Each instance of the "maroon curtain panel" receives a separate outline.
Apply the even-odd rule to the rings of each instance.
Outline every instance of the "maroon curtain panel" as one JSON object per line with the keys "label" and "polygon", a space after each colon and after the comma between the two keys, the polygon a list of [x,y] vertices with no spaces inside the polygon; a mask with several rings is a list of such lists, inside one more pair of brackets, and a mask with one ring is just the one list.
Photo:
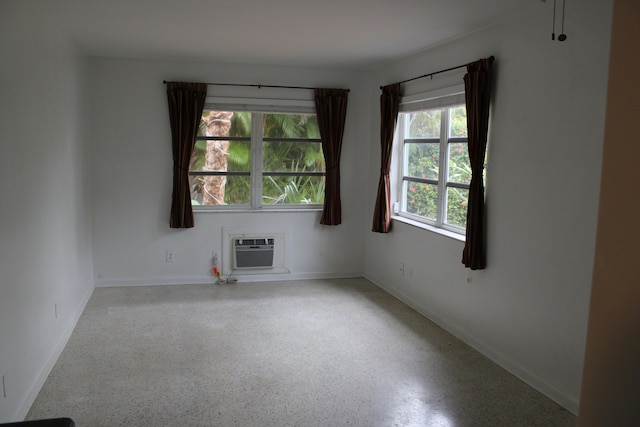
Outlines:
{"label": "maroon curtain panel", "polygon": [[332,89],[316,88],[315,93],[315,104],[326,168],[324,204],[320,224],[327,225],[341,225],[340,171],[340,162],[342,143],[347,109],[348,89]]}
{"label": "maroon curtain panel", "polygon": [[194,228],[194,220],[189,185],[188,169],[204,106],[207,90],[207,85],[203,83],[168,82],[166,83],[172,139],[173,163],[173,186],[170,222],[170,228]]}
{"label": "maroon curtain panel", "polygon": [[380,131],[381,153],[381,163],[380,176],[374,213],[372,231],[382,233],[388,233],[391,228],[390,185],[390,177],[389,179],[393,142],[393,138],[396,126],[399,108],[400,90],[400,82],[382,87],[380,99],[381,122]]}
{"label": "maroon curtain panel", "polygon": [[467,65],[467,73],[464,77],[468,133],[468,148],[472,175],[470,183],[467,211],[466,240],[462,258],[462,263],[468,268],[474,270],[486,268],[486,252],[485,215],[483,174],[489,122],[491,83],[491,72],[493,57],[471,63]]}

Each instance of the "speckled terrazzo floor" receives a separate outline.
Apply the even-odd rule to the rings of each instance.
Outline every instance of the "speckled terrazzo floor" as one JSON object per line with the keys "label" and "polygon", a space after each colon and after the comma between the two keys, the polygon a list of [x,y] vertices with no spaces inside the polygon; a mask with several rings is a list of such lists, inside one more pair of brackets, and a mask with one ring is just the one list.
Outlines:
{"label": "speckled terrazzo floor", "polygon": [[500,368],[405,305],[364,279],[335,280],[116,288],[97,288],[62,354],[32,406],[26,419],[71,416],[79,427],[116,426],[468,426],[574,426],[576,417]]}

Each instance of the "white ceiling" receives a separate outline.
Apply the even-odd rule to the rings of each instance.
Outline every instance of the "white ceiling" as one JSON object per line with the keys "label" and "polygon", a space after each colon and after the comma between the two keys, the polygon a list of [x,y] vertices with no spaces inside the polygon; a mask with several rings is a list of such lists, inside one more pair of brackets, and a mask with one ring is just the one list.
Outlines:
{"label": "white ceiling", "polygon": [[374,67],[422,49],[499,22],[516,14],[525,13],[532,7],[545,7],[537,0],[225,0],[57,0],[48,12],[71,31],[81,48],[88,54],[102,56],[187,60],[335,68],[365,69]]}

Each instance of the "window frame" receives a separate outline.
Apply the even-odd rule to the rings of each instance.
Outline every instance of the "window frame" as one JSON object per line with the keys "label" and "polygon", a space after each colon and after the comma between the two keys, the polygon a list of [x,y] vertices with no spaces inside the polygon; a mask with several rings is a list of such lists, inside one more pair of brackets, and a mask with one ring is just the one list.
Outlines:
{"label": "window frame", "polygon": [[[324,204],[263,204],[263,177],[268,176],[319,176],[326,177],[326,170],[322,172],[303,172],[297,173],[268,171],[267,176],[263,168],[264,143],[271,140],[286,141],[301,140],[297,138],[292,139],[264,137],[263,130],[264,116],[268,114],[317,115],[314,102],[305,100],[259,99],[216,97],[212,100],[208,98],[203,111],[211,110],[222,111],[245,112],[251,114],[251,135],[250,139],[251,159],[251,165],[248,174],[251,186],[249,204],[223,205],[192,205],[193,212],[241,212],[280,211],[321,211]],[[243,172],[207,172],[189,170],[189,176],[204,176],[208,175],[225,176],[248,176]],[[322,143],[321,138],[304,138],[304,142]],[[225,140],[229,137],[198,137],[197,139]]]}
{"label": "window frame", "polygon": [[[394,154],[397,160],[392,163],[392,190],[393,219],[398,220],[463,241],[466,237],[466,228],[444,222],[447,206],[447,191],[451,188],[458,188],[469,189],[469,184],[450,181],[449,163],[451,143],[463,143],[468,144],[468,137],[462,138],[449,136],[449,113],[452,108],[465,105],[464,92],[464,84],[434,91],[402,97],[400,101],[398,119],[394,141]],[[408,153],[407,144],[425,142],[438,143],[439,152],[438,167],[438,179],[412,177],[405,173],[408,165]],[[406,189],[409,182],[424,183],[438,186],[438,196],[436,202],[436,220],[424,216],[411,213],[407,211],[407,204]],[[417,112],[436,109],[447,110],[447,114],[441,114],[440,129],[440,136],[436,138],[408,138],[408,115]]]}

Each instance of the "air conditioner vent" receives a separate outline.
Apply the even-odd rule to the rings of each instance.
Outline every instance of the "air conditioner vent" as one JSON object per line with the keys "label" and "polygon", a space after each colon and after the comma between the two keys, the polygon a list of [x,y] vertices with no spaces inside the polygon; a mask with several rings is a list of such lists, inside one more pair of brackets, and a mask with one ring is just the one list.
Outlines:
{"label": "air conditioner vent", "polygon": [[234,245],[238,247],[249,247],[258,245],[259,246],[269,245],[274,246],[274,238],[250,238],[248,239],[234,239]]}
{"label": "air conditioner vent", "polygon": [[273,268],[274,248],[274,238],[250,237],[246,238],[233,238],[233,269],[250,269]]}

